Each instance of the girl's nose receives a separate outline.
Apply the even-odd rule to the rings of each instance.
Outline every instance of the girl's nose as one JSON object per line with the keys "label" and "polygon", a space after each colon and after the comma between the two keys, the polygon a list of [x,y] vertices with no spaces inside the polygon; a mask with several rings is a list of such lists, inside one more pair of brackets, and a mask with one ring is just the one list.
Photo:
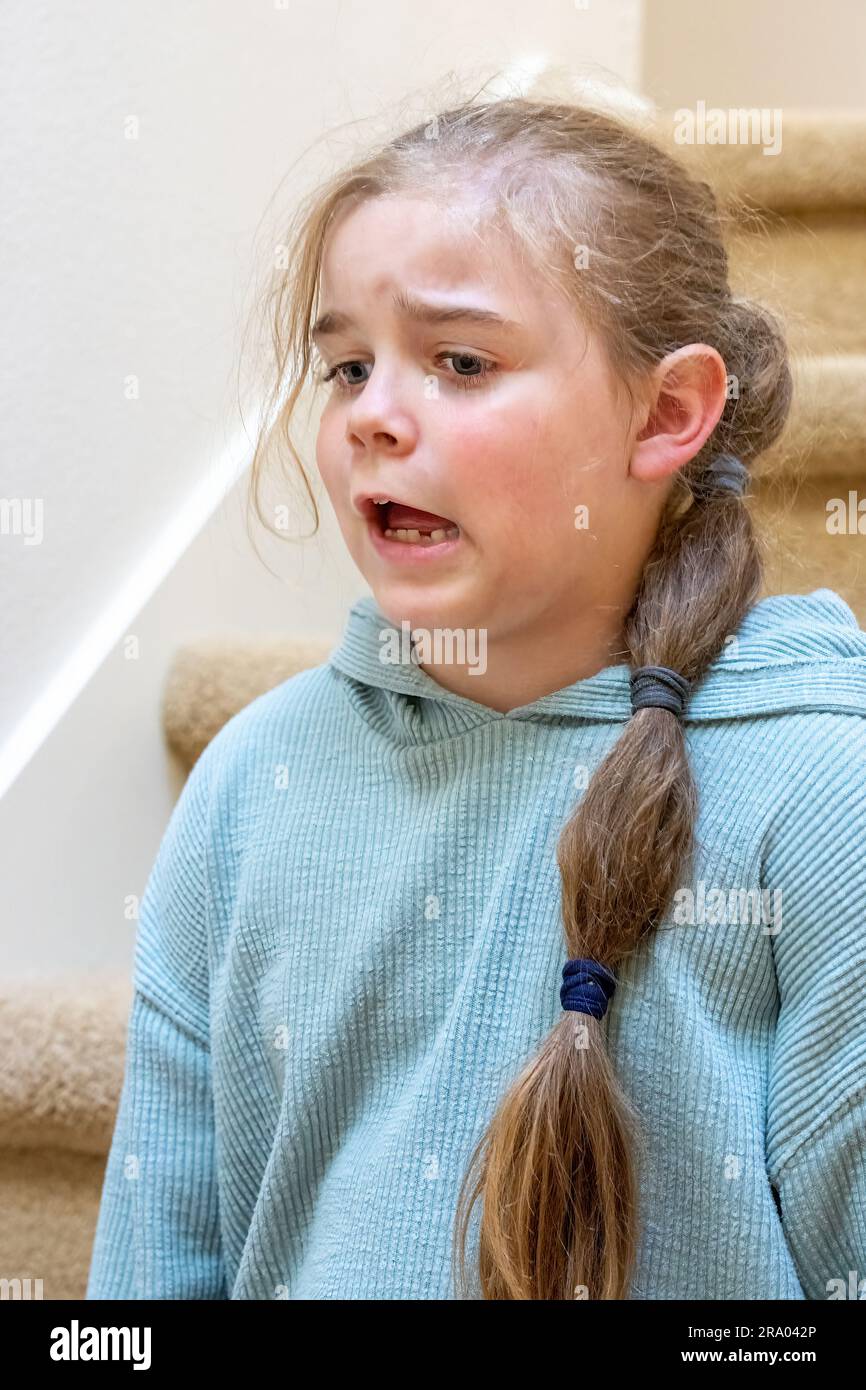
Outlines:
{"label": "girl's nose", "polygon": [[405,394],[411,389],[410,383],[394,374],[379,373],[377,380],[375,367],[363,388],[353,400],[347,419],[347,439],[357,445],[362,445],[369,450],[386,449],[390,452],[412,449],[417,439],[417,424]]}

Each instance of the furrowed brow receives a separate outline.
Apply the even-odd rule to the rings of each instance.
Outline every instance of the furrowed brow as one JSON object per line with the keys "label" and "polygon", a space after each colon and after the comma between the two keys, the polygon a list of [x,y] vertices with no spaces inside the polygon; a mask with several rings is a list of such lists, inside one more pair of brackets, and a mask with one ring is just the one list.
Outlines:
{"label": "furrowed brow", "polygon": [[[469,304],[458,304],[446,306],[437,305],[396,291],[392,299],[395,308],[414,321],[437,325],[466,322],[484,326],[492,326],[508,333],[520,332],[520,325],[494,311]],[[336,310],[326,312],[318,318],[311,332],[311,338],[315,342],[326,336],[334,335],[357,327],[355,320],[348,314]]]}

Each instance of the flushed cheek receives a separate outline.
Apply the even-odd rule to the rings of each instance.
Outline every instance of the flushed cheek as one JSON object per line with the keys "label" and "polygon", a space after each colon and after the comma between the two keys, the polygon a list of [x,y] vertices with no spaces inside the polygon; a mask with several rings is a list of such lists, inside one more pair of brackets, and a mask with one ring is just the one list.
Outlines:
{"label": "flushed cheek", "polygon": [[330,455],[325,437],[320,429],[316,444],[316,460],[318,471],[327,490],[331,495],[332,489],[332,470],[330,462]]}
{"label": "flushed cheek", "polygon": [[493,428],[468,428],[450,440],[442,455],[448,459],[449,490],[457,509],[462,499],[467,527],[469,515],[479,513],[492,517],[498,516],[519,515],[537,460],[533,461],[533,441],[520,430],[510,432],[504,427]]}
{"label": "flushed cheek", "polygon": [[502,405],[486,404],[483,411],[466,410],[462,413],[455,413],[448,421],[447,437],[455,453],[491,460],[525,457],[526,450],[531,448],[543,426],[543,419],[536,410],[526,407],[519,409]]}
{"label": "flushed cheek", "polygon": [[329,461],[326,455],[318,459],[318,469],[336,515],[341,519],[354,517],[350,500],[350,480],[347,468]]}
{"label": "flushed cheek", "polygon": [[571,459],[558,457],[552,442],[548,449],[540,448],[527,468],[525,458],[520,462],[507,462],[498,487],[489,486],[488,495],[496,498],[493,508],[493,515],[501,535],[506,538],[515,552],[525,555],[535,567],[547,570],[563,564],[571,570],[579,550],[586,553],[586,545],[579,546],[580,539],[586,537],[586,529],[578,530],[584,512],[576,512],[576,499],[588,504],[590,530],[596,531],[604,508],[594,504],[600,502],[596,480],[577,494],[573,477],[574,465]]}
{"label": "flushed cheek", "polygon": [[519,427],[510,432],[474,431],[451,450],[449,465],[449,495],[453,496],[455,515],[474,544],[485,551],[513,556],[532,556],[538,549],[568,542],[573,519],[567,500],[567,489],[562,486],[556,462],[539,442],[537,435]]}
{"label": "flushed cheek", "polygon": [[345,450],[345,424],[328,402],[321,413],[316,442],[316,456],[319,469],[326,482],[334,475],[339,467],[339,458]]}

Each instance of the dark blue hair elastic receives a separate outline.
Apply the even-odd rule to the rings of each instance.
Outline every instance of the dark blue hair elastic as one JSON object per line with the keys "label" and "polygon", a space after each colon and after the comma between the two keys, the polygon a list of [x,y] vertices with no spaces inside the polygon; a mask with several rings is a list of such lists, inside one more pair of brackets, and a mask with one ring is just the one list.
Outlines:
{"label": "dark blue hair elastic", "polygon": [[591,958],[575,958],[567,961],[563,969],[563,983],[560,990],[561,1005],[564,1010],[583,1012],[599,1019],[604,1015],[616,987],[616,977],[610,969],[600,962]]}

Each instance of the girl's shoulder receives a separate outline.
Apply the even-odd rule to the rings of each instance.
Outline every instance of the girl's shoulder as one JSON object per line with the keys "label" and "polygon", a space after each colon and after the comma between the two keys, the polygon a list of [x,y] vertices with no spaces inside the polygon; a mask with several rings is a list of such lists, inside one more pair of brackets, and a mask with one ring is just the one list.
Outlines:
{"label": "girl's shoulder", "polygon": [[296,673],[253,699],[225,722],[206,746],[192,769],[190,776],[206,777],[209,783],[230,781],[242,777],[246,768],[277,752],[287,756],[297,747],[308,740],[316,724],[327,718],[337,699],[338,680],[330,662],[326,661]]}
{"label": "girl's shoulder", "polygon": [[[807,594],[782,594],[765,596],[748,610],[736,632],[727,635],[722,650],[693,689],[688,716],[694,722],[744,719],[772,715],[854,715],[854,724],[866,718],[866,635],[849,605],[834,591],[825,587]],[[795,729],[790,731],[794,738],[801,736]]]}
{"label": "girl's shoulder", "polygon": [[773,664],[783,661],[817,661],[829,659],[866,660],[866,633],[860,627],[856,615],[848,603],[835,590],[825,587],[804,594],[788,593],[766,595],[754,603],[744,617],[729,656],[735,658],[740,641],[749,647],[748,657],[753,661],[765,660]]}

